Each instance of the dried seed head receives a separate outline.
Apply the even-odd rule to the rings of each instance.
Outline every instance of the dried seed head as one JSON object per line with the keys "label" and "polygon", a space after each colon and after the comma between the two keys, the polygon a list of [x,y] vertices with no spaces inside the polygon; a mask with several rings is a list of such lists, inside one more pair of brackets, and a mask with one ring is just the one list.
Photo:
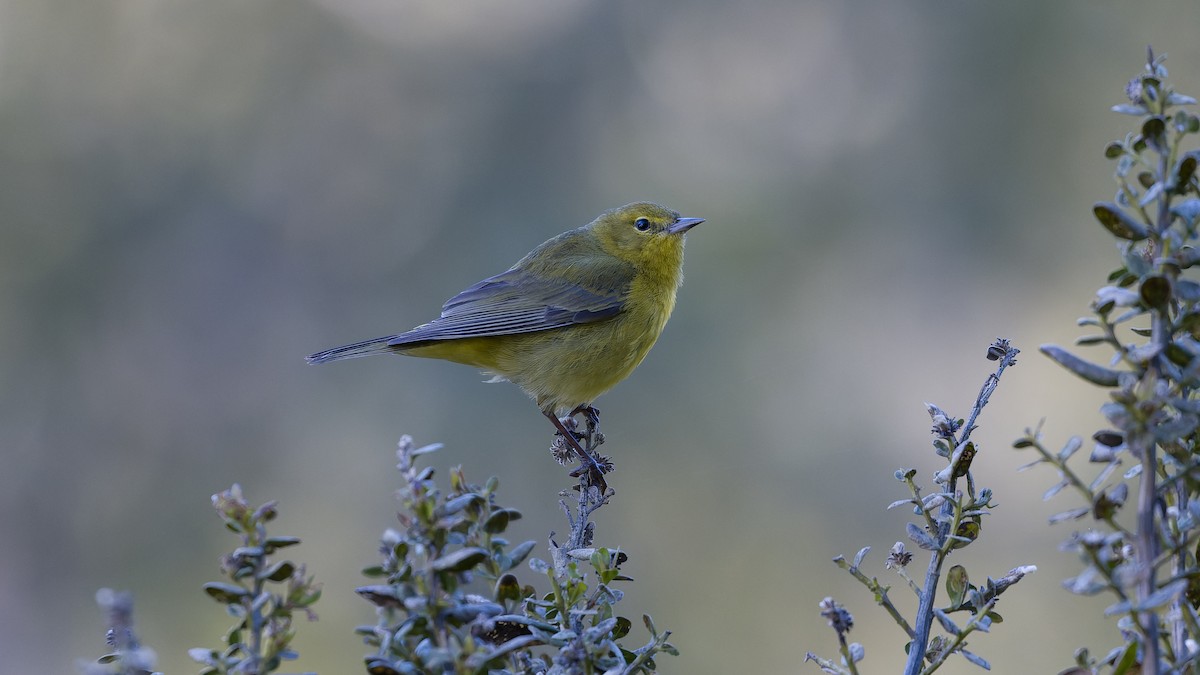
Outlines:
{"label": "dried seed head", "polygon": [[1008,352],[1010,345],[1008,340],[998,337],[989,347],[986,353],[986,359],[995,361],[1001,358]]}
{"label": "dried seed head", "polygon": [[556,435],[549,450],[557,463],[565,466],[574,456],[574,451],[568,443],[565,438],[560,435]]}
{"label": "dried seed head", "polygon": [[1131,79],[1127,84],[1124,92],[1132,104],[1139,105],[1144,103],[1142,92],[1142,84],[1141,75]]}
{"label": "dried seed head", "polygon": [[926,409],[931,418],[932,422],[931,433],[938,438],[952,438],[954,433],[960,428],[961,424],[958,420],[953,419],[939,407],[933,404],[926,403]]}
{"label": "dried seed head", "polygon": [[912,561],[913,557],[912,553],[907,551],[902,542],[896,542],[891,549],[888,557],[885,562],[885,567],[892,569],[904,568]]}
{"label": "dried seed head", "polygon": [[819,604],[821,616],[826,619],[830,626],[841,636],[848,632],[853,626],[853,618],[847,610],[830,597],[826,597]]}

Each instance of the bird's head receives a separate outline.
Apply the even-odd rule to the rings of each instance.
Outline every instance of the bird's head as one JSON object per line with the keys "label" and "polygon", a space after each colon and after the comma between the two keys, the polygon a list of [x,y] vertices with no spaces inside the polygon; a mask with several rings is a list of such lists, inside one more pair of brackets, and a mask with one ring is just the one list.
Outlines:
{"label": "bird's head", "polygon": [[681,217],[679,213],[660,205],[648,202],[635,202],[603,213],[587,227],[593,229],[604,249],[611,254],[641,269],[664,268],[660,271],[678,273],[683,257],[684,234],[704,219]]}

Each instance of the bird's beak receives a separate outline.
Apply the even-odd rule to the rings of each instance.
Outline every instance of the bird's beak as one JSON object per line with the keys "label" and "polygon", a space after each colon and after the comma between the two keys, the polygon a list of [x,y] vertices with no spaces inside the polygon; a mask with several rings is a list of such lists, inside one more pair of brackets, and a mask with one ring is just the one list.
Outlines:
{"label": "bird's beak", "polygon": [[668,232],[671,234],[683,234],[695,226],[705,221],[703,218],[681,218],[668,228]]}

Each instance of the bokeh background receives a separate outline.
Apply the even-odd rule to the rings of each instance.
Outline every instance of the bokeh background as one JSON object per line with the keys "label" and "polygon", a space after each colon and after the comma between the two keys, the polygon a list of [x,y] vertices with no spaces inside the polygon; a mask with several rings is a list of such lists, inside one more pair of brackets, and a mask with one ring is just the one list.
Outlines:
{"label": "bokeh background", "polygon": [[[471,369],[439,362],[382,358],[311,368],[302,356],[325,347],[399,331],[433,317],[444,298],[510,264],[540,241],[626,202],[648,198],[709,221],[689,234],[687,276],[675,315],[652,355],[628,381],[600,400],[618,497],[598,515],[599,543],[622,546],[630,556],[625,614],[649,613],[675,633],[682,657],[661,661],[665,673],[816,673],[803,652],[836,652],[816,604],[830,594],[853,610],[868,672],[898,672],[903,636],[829,558],[870,545],[876,573],[908,514],[883,508],[905,493],[892,471],[917,466],[926,485],[935,468],[923,400],[964,415],[988,371],[985,348],[999,334],[1026,350],[982,419],[977,477],[999,495],[981,542],[957,556],[977,580],[1028,563],[1041,568],[1002,600],[1006,623],[971,643],[1000,672],[1057,672],[1080,644],[1102,653],[1120,638],[1100,613],[1109,600],[1073,598],[1058,587],[1077,567],[1057,546],[1073,525],[1046,526],[1046,516],[1076,503],[1040,501],[1052,475],[1014,470],[1030,458],[1009,443],[1042,417],[1050,444],[1097,429],[1102,392],[1078,382],[1036,353],[1040,342],[1068,343],[1116,255],[1088,208],[1114,191],[1102,147],[1133,122],[1109,111],[1153,43],[1185,93],[1200,91],[1200,4],[1073,1],[978,2],[467,0],[2,0],[0,11],[0,660],[6,673],[67,673],[103,652],[104,623],[92,600],[99,586],[134,590],[141,634],[168,673],[195,672],[186,648],[217,645],[227,617],[198,590],[233,543],[208,506],[209,496],[238,480],[252,500],[279,499],[278,532],[305,540],[293,553],[325,584],[319,623],[299,625],[297,672],[359,673],[364,649],[351,630],[374,615],[352,592],[395,513],[394,443],[402,433],[448,446],[431,461],[442,468],[461,463],[478,482],[498,474],[508,503],[525,511],[512,537],[540,539],[567,528],[555,502],[568,480],[547,454],[551,428],[515,386],[483,384]],[[959,659],[948,672],[978,672]]]}

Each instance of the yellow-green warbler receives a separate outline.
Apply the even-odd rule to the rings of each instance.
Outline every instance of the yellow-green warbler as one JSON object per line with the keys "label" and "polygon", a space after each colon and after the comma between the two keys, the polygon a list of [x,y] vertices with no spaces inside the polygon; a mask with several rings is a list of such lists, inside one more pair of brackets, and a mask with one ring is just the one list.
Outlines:
{"label": "yellow-green warbler", "polygon": [[605,212],[590,223],[547,240],[504,272],[473,285],[444,303],[440,317],[406,332],[329,349],[307,357],[313,364],[380,353],[392,353],[442,359],[472,366],[524,388],[584,462],[590,463],[593,484],[604,485],[601,469],[557,416],[587,411],[594,423],[596,414],[588,405],[630,374],[652,348],[672,312],[682,277],[684,234],[704,219],[681,217],[677,212],[653,203],[637,202]]}

